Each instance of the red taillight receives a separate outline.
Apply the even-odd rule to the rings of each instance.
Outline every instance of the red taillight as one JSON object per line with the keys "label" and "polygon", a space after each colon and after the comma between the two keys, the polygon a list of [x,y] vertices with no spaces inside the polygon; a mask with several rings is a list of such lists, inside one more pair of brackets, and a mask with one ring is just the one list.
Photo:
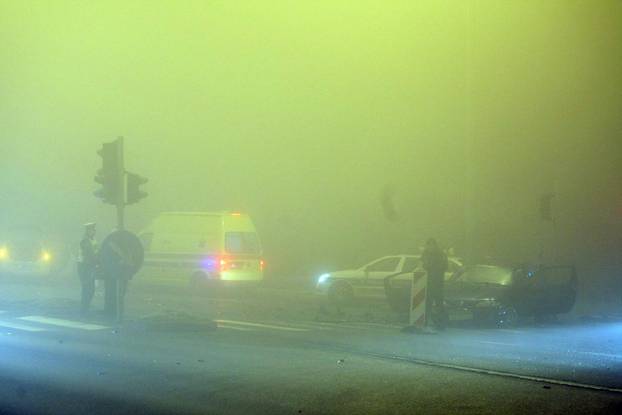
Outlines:
{"label": "red taillight", "polygon": [[219,265],[220,271],[224,271],[226,270],[228,266],[228,262],[225,258],[221,258],[219,261]]}

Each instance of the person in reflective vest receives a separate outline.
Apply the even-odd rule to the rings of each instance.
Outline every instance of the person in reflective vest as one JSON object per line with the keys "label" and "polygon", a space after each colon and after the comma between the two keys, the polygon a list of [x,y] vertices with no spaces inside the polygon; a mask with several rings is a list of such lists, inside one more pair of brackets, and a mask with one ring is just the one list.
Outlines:
{"label": "person in reflective vest", "polygon": [[81,301],[80,312],[83,316],[88,313],[95,290],[95,275],[98,264],[97,243],[95,238],[96,232],[96,223],[88,223],[84,225],[84,235],[80,242],[79,254],[77,264],[77,270],[81,285]]}

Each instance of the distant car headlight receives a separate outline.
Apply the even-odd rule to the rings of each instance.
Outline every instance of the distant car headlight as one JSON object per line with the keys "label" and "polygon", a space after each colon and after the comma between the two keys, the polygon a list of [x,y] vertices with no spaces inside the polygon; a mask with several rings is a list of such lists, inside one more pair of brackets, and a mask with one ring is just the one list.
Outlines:
{"label": "distant car headlight", "polygon": [[326,283],[330,277],[330,274],[326,273],[324,274],[323,274],[318,277],[317,284],[320,285]]}
{"label": "distant car headlight", "polygon": [[9,253],[8,248],[4,247],[0,247],[0,261],[7,260],[9,259]]}
{"label": "distant car headlight", "polygon": [[49,262],[52,260],[52,256],[50,252],[46,250],[44,250],[41,252],[40,259],[42,262]]}

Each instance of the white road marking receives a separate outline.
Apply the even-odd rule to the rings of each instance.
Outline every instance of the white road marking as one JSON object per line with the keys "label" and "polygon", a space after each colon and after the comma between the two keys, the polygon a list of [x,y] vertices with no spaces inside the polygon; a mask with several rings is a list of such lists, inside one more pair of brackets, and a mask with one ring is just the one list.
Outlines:
{"label": "white road marking", "polygon": [[361,330],[361,326],[350,325],[338,322],[314,322],[314,324],[317,324],[325,327],[336,328],[344,328],[357,330]]}
{"label": "white road marking", "polygon": [[518,334],[524,334],[525,332],[520,330],[508,329],[498,329],[497,331],[509,333]]}
{"label": "white road marking", "polygon": [[252,329],[245,327],[238,327],[225,324],[218,324],[217,328],[218,327],[220,329],[228,329],[242,331],[256,331]]}
{"label": "white road marking", "polygon": [[110,327],[89,323],[85,323],[74,321],[55,318],[51,318],[42,316],[27,316],[25,317],[19,317],[20,320],[30,321],[38,323],[46,324],[63,327],[80,329],[87,330],[97,330],[106,329]]}
{"label": "white road marking", "polygon": [[618,393],[622,393],[622,389],[605,386],[548,378],[494,370],[436,362],[413,358],[369,352],[359,352],[359,354],[375,357],[382,359],[406,362],[433,367],[437,367],[457,370],[488,375],[498,376],[525,380],[544,383],[555,384],[563,386],[567,386]]}
{"label": "white road marking", "polygon": [[392,329],[401,329],[404,327],[388,323],[384,324],[385,323],[365,322],[350,322],[350,324],[353,324],[358,325],[361,327],[371,326],[376,327]]}
{"label": "white road marking", "polygon": [[328,327],[319,325],[313,323],[301,322],[292,322],[293,325],[289,325],[288,322],[278,321],[276,322],[271,322],[269,323],[282,324],[287,325],[287,327],[294,327],[294,326],[298,328],[310,330],[329,330],[332,328]]}
{"label": "white road marking", "polygon": [[214,320],[219,324],[223,323],[226,324],[240,325],[244,326],[257,327],[273,329],[278,330],[291,331],[295,331],[299,332],[304,331],[309,331],[309,329],[297,328],[284,326],[280,326],[267,324],[247,322],[246,321],[224,320]]}
{"label": "white road marking", "polygon": [[[618,354],[610,353],[597,352],[577,351],[569,351],[569,353],[585,354],[586,355],[597,356],[616,359],[622,359],[622,355]],[[507,343],[491,341],[479,341],[479,343],[508,346],[518,346],[514,343]]]}
{"label": "white road marking", "polygon": [[496,345],[512,346],[516,346],[516,344],[514,343],[509,343],[490,341],[479,341],[479,343],[489,344]]}
{"label": "white road marking", "polygon": [[622,355],[618,354],[607,353],[597,352],[585,352],[579,351],[578,353],[591,355],[618,359],[622,359]]}
{"label": "white road marking", "polygon": [[0,327],[7,328],[15,329],[24,331],[35,332],[39,332],[46,331],[46,329],[41,327],[32,326],[20,324],[20,323],[1,320],[0,321]]}

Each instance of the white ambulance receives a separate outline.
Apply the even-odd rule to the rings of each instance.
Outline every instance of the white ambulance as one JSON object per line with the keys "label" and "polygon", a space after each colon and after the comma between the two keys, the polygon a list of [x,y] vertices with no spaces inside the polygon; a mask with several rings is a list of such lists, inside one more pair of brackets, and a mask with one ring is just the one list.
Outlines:
{"label": "white ambulance", "polygon": [[165,279],[199,283],[205,281],[256,282],[262,281],[264,264],[260,240],[250,216],[234,212],[166,212],[161,214],[145,229],[139,234],[145,249],[145,263],[143,273],[146,279]]}

